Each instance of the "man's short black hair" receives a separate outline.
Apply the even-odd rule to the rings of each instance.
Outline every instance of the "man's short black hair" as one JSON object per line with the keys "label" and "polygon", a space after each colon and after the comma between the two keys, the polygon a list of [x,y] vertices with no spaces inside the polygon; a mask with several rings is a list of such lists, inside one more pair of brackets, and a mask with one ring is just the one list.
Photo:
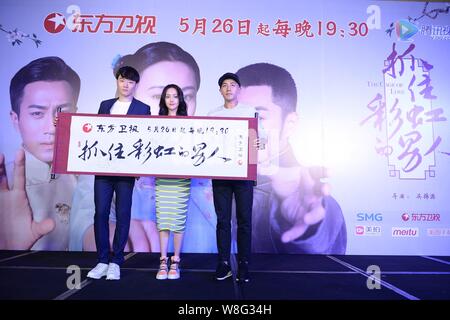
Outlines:
{"label": "man's short black hair", "polygon": [[128,66],[124,66],[117,70],[117,71],[115,75],[116,79],[118,79],[120,75],[123,78],[134,81],[137,83],[139,82],[140,78],[138,71],[132,67]]}
{"label": "man's short black hair", "polygon": [[283,117],[292,112],[296,112],[297,102],[297,88],[294,80],[289,72],[285,69],[276,65],[268,63],[256,63],[244,67],[238,70],[236,73],[241,79],[243,87],[256,86],[269,86],[272,90],[272,101],[282,108]]}
{"label": "man's short black hair", "polygon": [[235,74],[233,73],[227,72],[220,77],[218,81],[219,87],[221,87],[223,82],[228,79],[234,80],[239,86],[240,87],[241,85],[239,77]]}
{"label": "man's short black hair", "polygon": [[173,62],[180,62],[188,66],[193,71],[196,85],[196,91],[198,91],[200,87],[200,71],[198,65],[193,56],[174,43],[166,42],[152,42],[142,47],[133,54],[122,56],[117,62],[114,67],[114,75],[121,66],[132,66],[142,74],[145,69],[158,63],[166,61]]}

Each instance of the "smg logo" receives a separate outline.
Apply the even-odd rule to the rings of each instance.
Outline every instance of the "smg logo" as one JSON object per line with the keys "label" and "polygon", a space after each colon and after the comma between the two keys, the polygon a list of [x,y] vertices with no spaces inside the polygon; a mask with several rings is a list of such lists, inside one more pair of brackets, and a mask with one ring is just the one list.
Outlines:
{"label": "smg logo", "polygon": [[357,221],[378,221],[378,222],[383,220],[382,215],[381,213],[357,213]]}

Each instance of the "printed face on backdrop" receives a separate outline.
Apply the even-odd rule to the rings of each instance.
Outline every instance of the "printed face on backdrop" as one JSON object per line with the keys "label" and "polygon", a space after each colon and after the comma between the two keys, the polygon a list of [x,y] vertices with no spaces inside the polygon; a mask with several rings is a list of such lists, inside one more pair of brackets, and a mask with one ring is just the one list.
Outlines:
{"label": "printed face on backdrop", "polygon": [[258,173],[263,174],[264,162],[270,162],[270,159],[278,155],[279,144],[278,141],[280,138],[283,124],[282,119],[282,109],[272,101],[272,88],[269,86],[263,85],[261,86],[250,86],[241,88],[239,96],[239,101],[240,103],[254,107],[257,111],[261,120],[262,128],[270,141],[264,149],[258,151],[258,163],[260,163]]}
{"label": "printed face on backdrop", "polygon": [[178,85],[183,91],[185,101],[187,105],[187,112],[189,116],[194,115],[196,109],[197,87],[193,70],[189,66],[182,62],[176,61],[163,61],[150,66],[143,71],[140,76],[140,81],[137,86],[135,97],[150,106],[152,115],[158,115],[159,111],[159,103],[163,88],[167,85],[171,83]]}
{"label": "printed face on backdrop", "polygon": [[25,85],[20,105],[20,116],[11,110],[11,117],[14,127],[20,132],[22,139],[24,148],[39,160],[50,164],[53,159],[55,132],[55,127],[53,122],[58,108],[61,108],[61,112],[76,112],[76,104],[73,95],[72,89],[68,82],[64,81],[38,81]]}
{"label": "printed face on backdrop", "polygon": [[261,120],[263,126],[265,130],[269,132],[276,131],[279,136],[283,128],[282,115],[282,111],[281,107],[276,104],[272,101],[272,87],[265,85],[255,86],[242,87],[240,91],[239,100],[242,103],[254,107],[257,111]]}

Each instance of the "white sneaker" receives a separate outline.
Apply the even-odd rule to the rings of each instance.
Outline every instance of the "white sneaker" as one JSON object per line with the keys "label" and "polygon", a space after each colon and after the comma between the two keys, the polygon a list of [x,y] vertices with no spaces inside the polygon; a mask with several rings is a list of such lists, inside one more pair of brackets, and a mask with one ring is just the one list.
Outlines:
{"label": "white sneaker", "polygon": [[107,275],[108,268],[108,264],[102,263],[98,263],[87,275],[88,278],[97,279],[99,279]]}
{"label": "white sneaker", "polygon": [[107,275],[106,280],[120,280],[120,266],[114,263],[109,263],[109,265],[107,271]]}

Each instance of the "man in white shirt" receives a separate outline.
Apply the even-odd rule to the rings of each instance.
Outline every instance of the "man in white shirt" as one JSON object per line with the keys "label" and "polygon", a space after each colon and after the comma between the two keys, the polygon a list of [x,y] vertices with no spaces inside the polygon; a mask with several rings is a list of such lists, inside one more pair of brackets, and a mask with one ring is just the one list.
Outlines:
{"label": "man in white shirt", "polygon": [[[94,229],[98,263],[95,268],[90,271],[87,276],[94,279],[99,279],[104,276],[109,280],[120,280],[120,267],[124,261],[124,250],[128,237],[131,215],[132,196],[135,179],[134,177],[110,176],[95,175],[94,192],[95,211],[94,220]],[[146,115],[150,115],[150,107],[142,102],[134,98],[136,86],[140,79],[139,74],[133,67],[125,66],[119,69],[116,74],[118,98],[106,100],[101,102],[98,114]],[[111,203],[114,192],[116,195],[115,210],[117,219],[112,249],[112,255],[110,258],[109,225],[109,217],[111,209]]]}
{"label": "man in white shirt", "polygon": [[[224,280],[232,275],[230,264],[231,238],[232,199],[234,194],[236,204],[237,234],[238,260],[239,260],[237,281],[245,282],[249,282],[248,266],[251,250],[251,245],[253,192],[254,182],[246,180],[224,180],[212,179],[214,205],[217,217],[216,233],[218,252],[218,265],[216,271],[216,280]],[[226,73],[220,77],[218,82],[221,93],[224,99],[224,104],[210,112],[208,116],[229,117],[254,117],[256,112],[254,108],[240,104],[238,100],[240,88],[240,82],[238,76],[232,73]]]}

